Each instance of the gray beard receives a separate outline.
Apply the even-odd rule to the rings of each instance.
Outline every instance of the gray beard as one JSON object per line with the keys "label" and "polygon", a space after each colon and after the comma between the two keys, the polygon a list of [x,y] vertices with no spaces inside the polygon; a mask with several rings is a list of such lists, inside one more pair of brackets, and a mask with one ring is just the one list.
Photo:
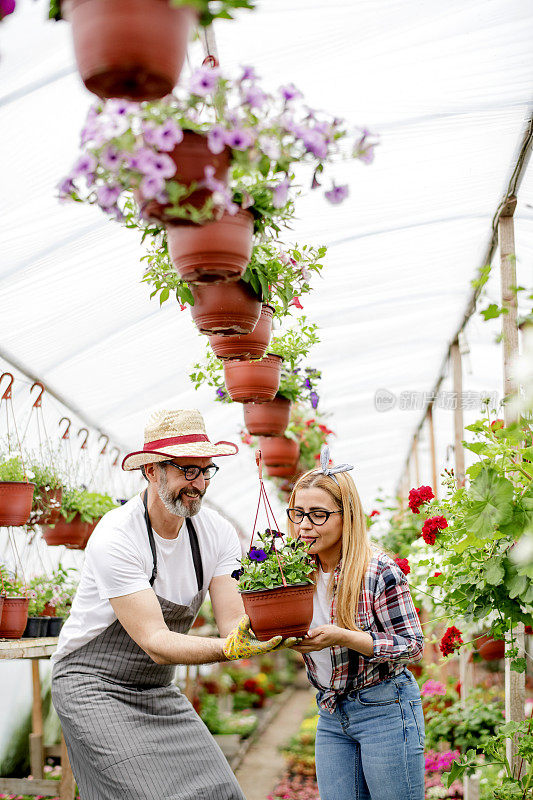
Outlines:
{"label": "gray beard", "polygon": [[161,477],[161,484],[158,488],[158,493],[161,500],[166,509],[170,514],[186,518],[194,516],[200,511],[203,495],[199,495],[196,500],[190,499],[190,503],[187,504],[181,501],[179,495],[174,495],[168,487],[166,476],[164,469],[160,469],[159,473]]}

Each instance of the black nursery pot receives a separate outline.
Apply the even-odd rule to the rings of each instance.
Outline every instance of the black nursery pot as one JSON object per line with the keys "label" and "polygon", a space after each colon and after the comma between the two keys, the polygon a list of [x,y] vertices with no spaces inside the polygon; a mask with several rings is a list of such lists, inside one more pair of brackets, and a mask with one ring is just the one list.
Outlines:
{"label": "black nursery pot", "polygon": [[47,632],[47,636],[52,637],[57,637],[65,621],[64,618],[55,617],[48,618]]}
{"label": "black nursery pot", "polygon": [[27,625],[21,638],[41,638],[47,636],[48,625],[49,617],[28,617]]}

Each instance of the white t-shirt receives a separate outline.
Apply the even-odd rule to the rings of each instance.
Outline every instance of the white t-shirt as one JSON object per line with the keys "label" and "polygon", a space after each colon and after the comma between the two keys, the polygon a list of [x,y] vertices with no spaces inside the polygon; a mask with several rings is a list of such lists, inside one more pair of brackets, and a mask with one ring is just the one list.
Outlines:
{"label": "white t-shirt", "polygon": [[[326,573],[319,567],[318,575],[316,585],[316,590],[313,597],[313,616],[310,629],[321,625],[330,624],[331,608],[332,601],[327,591],[331,573]],[[332,674],[331,657],[331,648],[325,648],[322,650],[309,653],[315,665],[316,669],[316,675],[318,683],[325,688],[330,686]]]}
{"label": "white t-shirt", "polygon": [[[144,515],[144,506],[141,496],[137,495],[122,506],[107,513],[97,525],[87,545],[80,582],[70,614],[61,631],[57,650],[52,657],[53,663],[89,642],[115,621],[116,616],[108,599],[150,588],[153,560]],[[153,587],[158,596],[180,605],[189,605],[198,590],[188,532],[185,520],[176,539],[164,539],[153,530],[157,556],[157,574]],[[230,573],[240,567],[241,547],[234,527],[214,510],[203,508],[192,519],[197,534],[202,561],[204,578],[203,591],[204,597],[213,577]]]}

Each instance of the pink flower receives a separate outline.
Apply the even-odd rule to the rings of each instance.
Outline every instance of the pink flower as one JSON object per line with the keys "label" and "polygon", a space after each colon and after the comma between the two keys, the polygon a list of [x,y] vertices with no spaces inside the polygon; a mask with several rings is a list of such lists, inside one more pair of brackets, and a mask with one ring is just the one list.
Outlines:
{"label": "pink flower", "polygon": [[431,697],[432,696],[438,695],[442,696],[446,694],[446,687],[444,683],[435,680],[429,679],[422,686],[420,691],[422,695]]}
{"label": "pink flower", "polygon": [[295,297],[289,304],[289,306],[293,306],[297,308],[298,309],[303,310],[303,307],[298,297]]}

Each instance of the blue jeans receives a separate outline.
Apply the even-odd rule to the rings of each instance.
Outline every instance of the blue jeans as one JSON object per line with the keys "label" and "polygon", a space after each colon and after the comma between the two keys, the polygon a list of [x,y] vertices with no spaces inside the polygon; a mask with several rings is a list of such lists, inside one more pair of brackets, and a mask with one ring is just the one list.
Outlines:
{"label": "blue jeans", "polygon": [[411,672],[406,670],[399,675],[368,688],[355,691],[340,700],[334,713],[320,708],[316,742],[316,765],[318,784],[321,800],[424,800],[424,721],[419,688]]}

